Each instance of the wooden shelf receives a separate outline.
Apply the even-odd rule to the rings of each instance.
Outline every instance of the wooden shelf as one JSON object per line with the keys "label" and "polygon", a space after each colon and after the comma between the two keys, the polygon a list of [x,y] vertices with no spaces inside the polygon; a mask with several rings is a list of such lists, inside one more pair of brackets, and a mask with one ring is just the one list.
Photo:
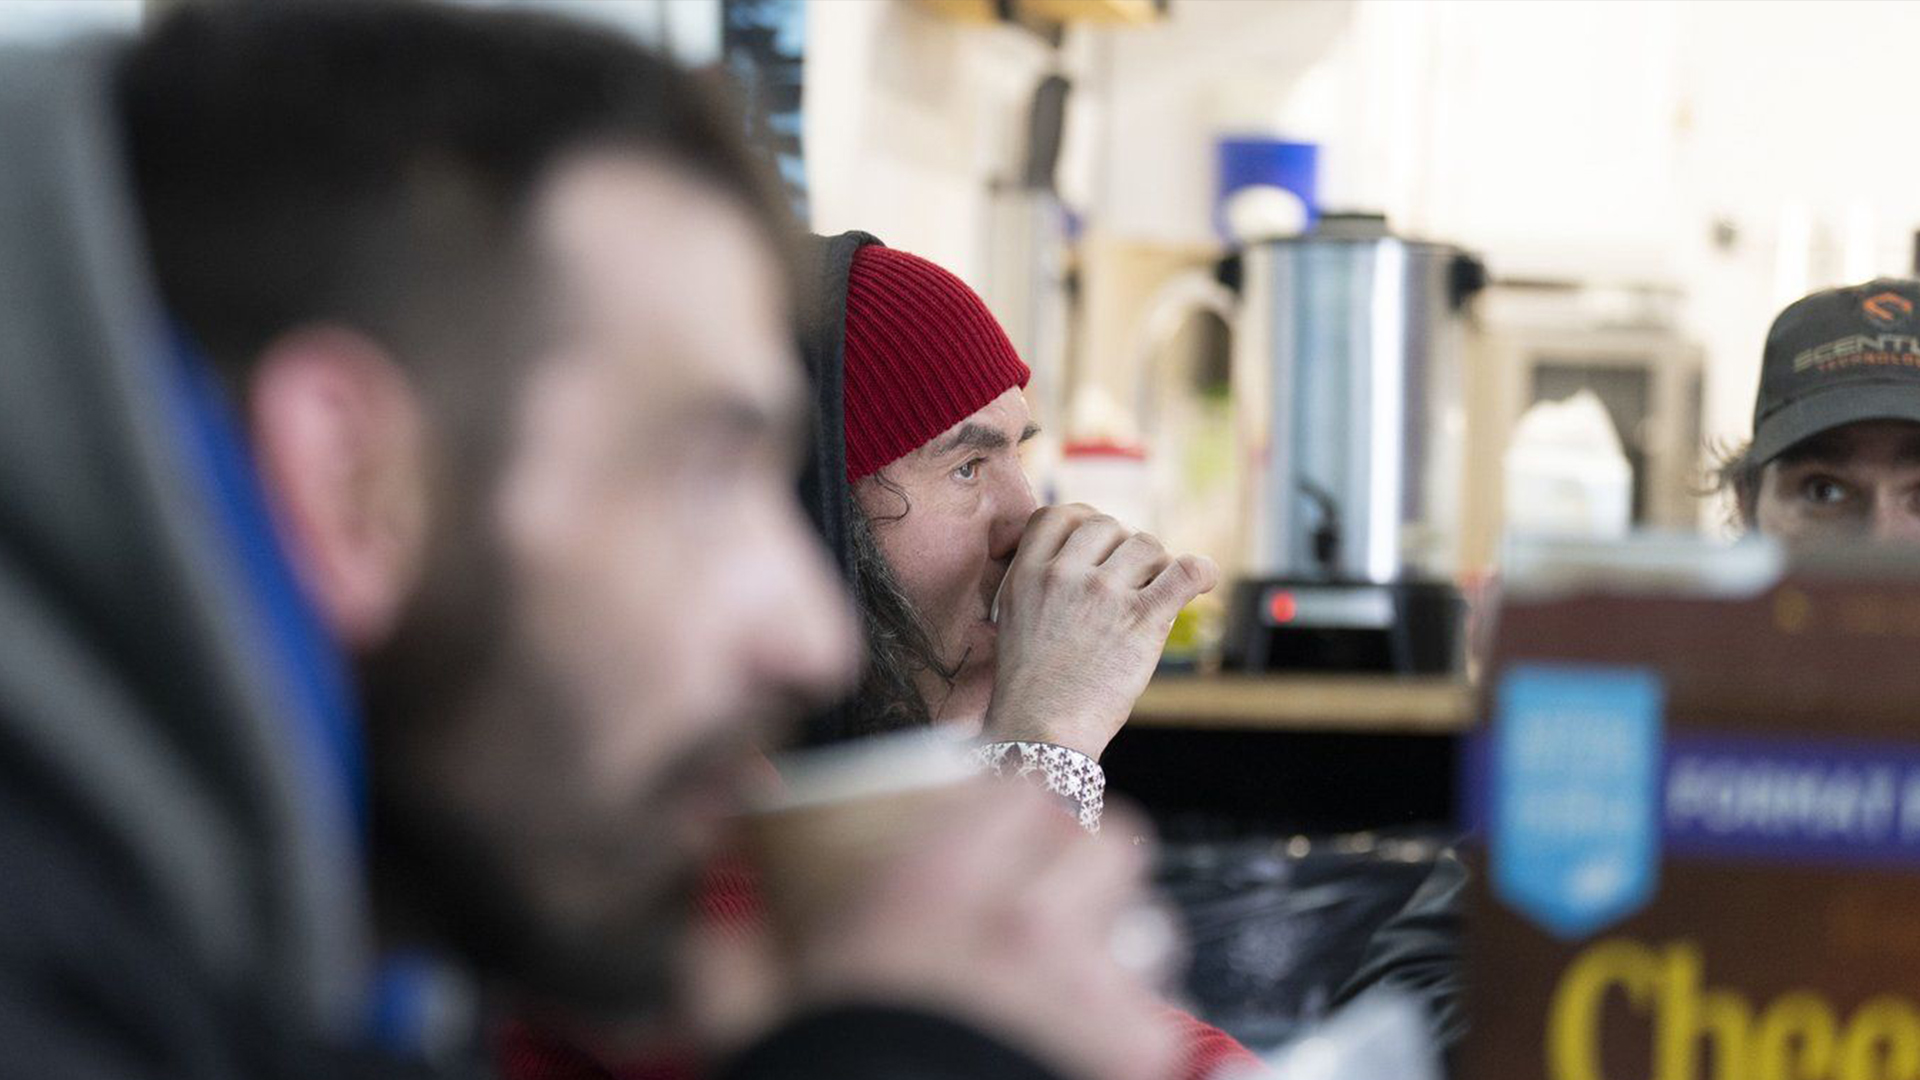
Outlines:
{"label": "wooden shelf", "polygon": [[1138,727],[1372,733],[1445,734],[1463,731],[1471,725],[1477,704],[1471,687],[1465,680],[1445,677],[1220,674],[1216,675],[1163,675],[1155,678],[1138,701],[1129,725]]}

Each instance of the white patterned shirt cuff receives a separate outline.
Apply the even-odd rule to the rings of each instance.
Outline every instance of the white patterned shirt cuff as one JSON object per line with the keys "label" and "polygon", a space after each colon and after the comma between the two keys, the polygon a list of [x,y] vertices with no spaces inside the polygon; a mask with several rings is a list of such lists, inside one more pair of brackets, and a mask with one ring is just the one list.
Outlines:
{"label": "white patterned shirt cuff", "polygon": [[993,742],[970,751],[969,760],[983,772],[999,777],[1036,777],[1043,781],[1048,791],[1067,800],[1075,810],[1078,823],[1089,832],[1098,834],[1104,805],[1105,774],[1097,761],[1075,750],[1053,744],[1033,742]]}

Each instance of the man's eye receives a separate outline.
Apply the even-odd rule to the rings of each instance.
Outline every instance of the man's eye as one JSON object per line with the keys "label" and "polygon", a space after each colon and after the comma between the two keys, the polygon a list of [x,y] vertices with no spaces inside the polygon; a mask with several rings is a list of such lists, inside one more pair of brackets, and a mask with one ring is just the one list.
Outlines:
{"label": "man's eye", "polygon": [[1802,492],[1805,500],[1818,505],[1833,505],[1844,501],[1847,496],[1847,489],[1839,482],[1829,477],[1817,476],[1807,479],[1802,486]]}
{"label": "man's eye", "polygon": [[980,467],[986,459],[977,457],[968,461],[953,472],[955,478],[965,481],[970,481],[976,478]]}

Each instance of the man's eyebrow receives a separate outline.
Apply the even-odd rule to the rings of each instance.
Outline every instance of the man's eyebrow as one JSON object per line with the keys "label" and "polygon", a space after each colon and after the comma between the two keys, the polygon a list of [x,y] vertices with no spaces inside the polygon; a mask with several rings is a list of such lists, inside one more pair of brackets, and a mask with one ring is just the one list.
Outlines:
{"label": "man's eyebrow", "polygon": [[958,429],[934,445],[932,452],[935,456],[942,456],[962,447],[980,450],[996,450],[1005,448],[1011,444],[1006,435],[997,429],[969,421],[962,423]]}
{"label": "man's eyebrow", "polygon": [[1023,444],[1029,441],[1041,433],[1041,427],[1036,423],[1029,423],[1023,430],[1018,441]]}

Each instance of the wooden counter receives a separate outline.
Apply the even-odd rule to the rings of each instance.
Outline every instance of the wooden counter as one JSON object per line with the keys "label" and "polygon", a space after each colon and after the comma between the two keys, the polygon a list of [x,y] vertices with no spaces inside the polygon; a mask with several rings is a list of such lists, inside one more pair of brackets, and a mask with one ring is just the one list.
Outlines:
{"label": "wooden counter", "polygon": [[1253,730],[1443,735],[1463,731],[1471,725],[1477,704],[1470,685],[1462,679],[1439,677],[1214,674],[1157,676],[1137,703],[1129,726],[1163,729]]}

